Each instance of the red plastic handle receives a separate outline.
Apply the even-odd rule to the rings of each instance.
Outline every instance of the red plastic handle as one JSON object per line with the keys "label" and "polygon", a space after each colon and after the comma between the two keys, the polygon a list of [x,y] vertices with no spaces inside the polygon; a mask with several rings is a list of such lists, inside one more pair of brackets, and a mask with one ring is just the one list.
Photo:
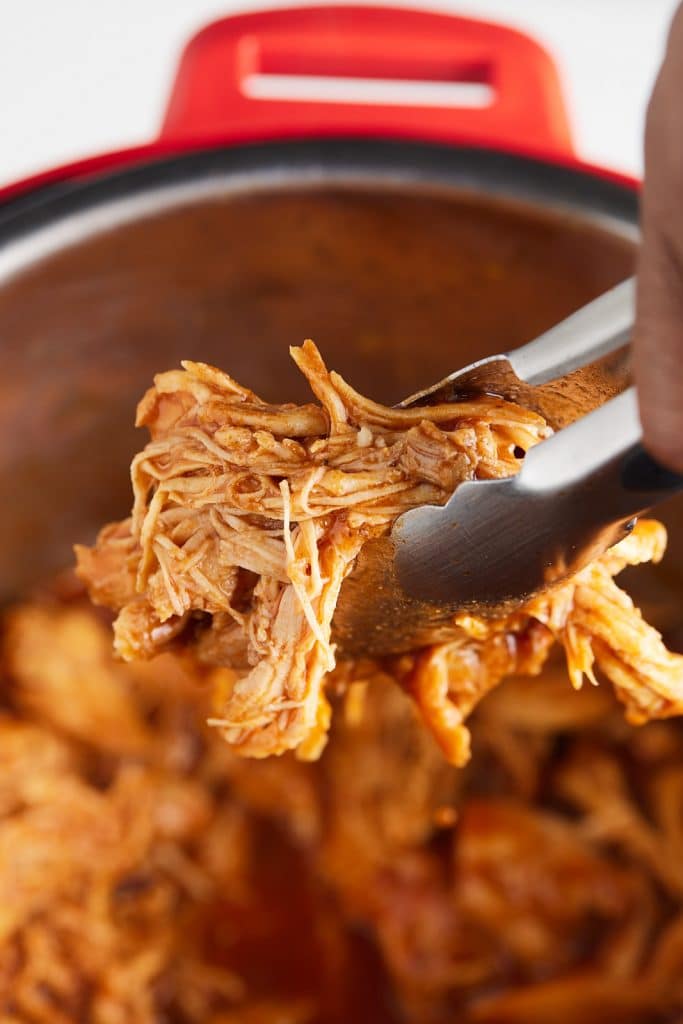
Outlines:
{"label": "red plastic handle", "polygon": [[[446,15],[388,7],[330,6],[266,11],[226,18],[208,26],[191,40],[182,57],[162,129],[163,140],[263,140],[276,138],[345,135],[409,138],[516,149],[521,147],[564,158],[573,156],[573,147],[556,67],[546,51],[532,39],[507,27]],[[386,79],[408,83],[473,83],[490,87],[491,102],[483,107],[430,105],[401,96],[399,103],[341,102],[318,99],[259,99],[247,93],[253,75],[321,76],[346,79]]]}

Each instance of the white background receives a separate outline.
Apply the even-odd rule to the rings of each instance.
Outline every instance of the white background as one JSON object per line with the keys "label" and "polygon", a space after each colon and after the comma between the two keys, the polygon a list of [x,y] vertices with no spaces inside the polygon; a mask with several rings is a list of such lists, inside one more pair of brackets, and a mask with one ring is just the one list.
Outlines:
{"label": "white background", "polygon": [[[160,121],[178,55],[187,39],[208,21],[232,12],[291,3],[215,0],[0,0],[0,184],[75,158],[152,139]],[[587,160],[638,174],[642,169],[641,144],[645,105],[661,56],[669,21],[678,0],[433,0],[428,5],[416,0],[417,5],[505,22],[533,34],[554,56],[560,69],[578,152]]]}

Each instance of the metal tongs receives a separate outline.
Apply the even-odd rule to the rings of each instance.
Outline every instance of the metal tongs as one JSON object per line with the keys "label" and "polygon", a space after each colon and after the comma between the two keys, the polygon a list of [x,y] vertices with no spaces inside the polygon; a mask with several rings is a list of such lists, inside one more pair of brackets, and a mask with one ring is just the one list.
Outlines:
{"label": "metal tongs", "polygon": [[643,449],[635,389],[630,383],[629,342],[634,320],[634,281],[628,279],[525,346],[478,361],[400,403],[402,407],[448,402],[482,393],[499,396],[541,413],[557,432],[528,451],[519,474],[506,479],[465,482],[459,486],[445,506],[422,506],[400,515],[388,536],[368,542],[343,586],[333,624],[333,636],[342,655],[382,655],[399,653],[453,636],[453,615],[465,611],[490,617],[504,614],[577,570],[625,536],[632,528],[635,517],[683,488],[683,478],[659,466]]}

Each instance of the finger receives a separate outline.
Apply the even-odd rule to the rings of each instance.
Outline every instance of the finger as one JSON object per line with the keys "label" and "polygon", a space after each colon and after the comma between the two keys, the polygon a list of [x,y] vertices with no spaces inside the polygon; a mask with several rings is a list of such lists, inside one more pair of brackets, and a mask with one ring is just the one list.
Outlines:
{"label": "finger", "polygon": [[671,468],[683,471],[683,8],[682,4],[672,24],[665,58],[652,95],[647,114],[645,148],[645,179],[642,202],[642,244],[639,258],[634,347],[634,366],[645,445],[655,457]]}
{"label": "finger", "polygon": [[644,217],[643,230],[644,235],[638,271],[637,304],[634,351],[634,370],[645,446],[657,459],[670,468],[683,472],[683,276],[678,258],[671,248],[666,235],[658,226]]}

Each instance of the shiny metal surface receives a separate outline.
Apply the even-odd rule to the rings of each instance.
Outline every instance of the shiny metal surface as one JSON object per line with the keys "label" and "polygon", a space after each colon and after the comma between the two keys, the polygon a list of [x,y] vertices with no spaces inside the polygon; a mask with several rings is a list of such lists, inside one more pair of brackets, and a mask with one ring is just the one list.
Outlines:
{"label": "shiny metal surface", "polygon": [[640,446],[641,433],[635,389],[630,388],[530,450],[518,475],[507,479],[465,482],[444,507],[424,506],[404,513],[396,522],[390,536],[367,544],[352,577],[346,582],[339,624],[350,647],[378,655],[395,654],[454,636],[453,617],[458,611],[498,617],[514,610],[520,603],[581,568],[629,532],[635,516],[683,490],[683,477],[659,468]]}
{"label": "shiny metal surface", "polygon": [[126,514],[131,504],[128,462],[145,438],[132,427],[135,405],[156,372],[189,357],[219,364],[272,400],[305,399],[307,390],[288,356],[288,346],[313,336],[328,362],[361,390],[389,404],[460,365],[522,344],[633,272],[636,213],[635,196],[625,187],[565,169],[499,154],[420,145],[329,140],[325,142],[264,145],[197,154],[45,188],[0,209],[0,342],[3,358],[0,380],[0,594],[6,600],[71,559],[71,543],[91,540],[101,523]]}
{"label": "shiny metal surface", "polygon": [[401,407],[449,402],[473,394],[494,394],[540,413],[555,430],[565,427],[623,391],[630,382],[629,343],[634,320],[635,282],[630,277],[528,343],[514,350],[481,359],[452,373],[436,384],[413,395],[399,403]]}
{"label": "shiny metal surface", "polygon": [[[670,494],[662,488],[648,495],[622,485],[621,468],[641,438],[634,388],[625,389],[629,379],[628,348],[634,317],[634,280],[629,278],[518,349],[476,361],[400,403],[402,407],[451,401],[478,393],[491,393],[540,412],[558,433],[529,452],[520,473],[512,479],[462,483],[445,505],[416,508],[399,516],[388,538],[368,543],[352,579],[353,603],[342,597],[336,616],[336,626],[352,645],[373,654],[397,654],[429,639],[447,636],[456,612],[468,611],[480,615],[503,615],[552,584],[583,567],[624,535],[625,522]],[[384,604],[393,609],[389,620],[375,598],[381,584]]]}
{"label": "shiny metal surface", "polygon": [[422,507],[401,515],[393,530],[397,578],[405,593],[412,597],[479,613],[502,614],[584,566],[625,535],[634,516],[660,503],[683,487],[683,478],[668,473],[636,472],[636,458],[647,461],[643,470],[655,467],[640,448],[641,432],[635,391],[632,387],[529,451],[518,476],[502,480],[464,482],[444,508]]}

